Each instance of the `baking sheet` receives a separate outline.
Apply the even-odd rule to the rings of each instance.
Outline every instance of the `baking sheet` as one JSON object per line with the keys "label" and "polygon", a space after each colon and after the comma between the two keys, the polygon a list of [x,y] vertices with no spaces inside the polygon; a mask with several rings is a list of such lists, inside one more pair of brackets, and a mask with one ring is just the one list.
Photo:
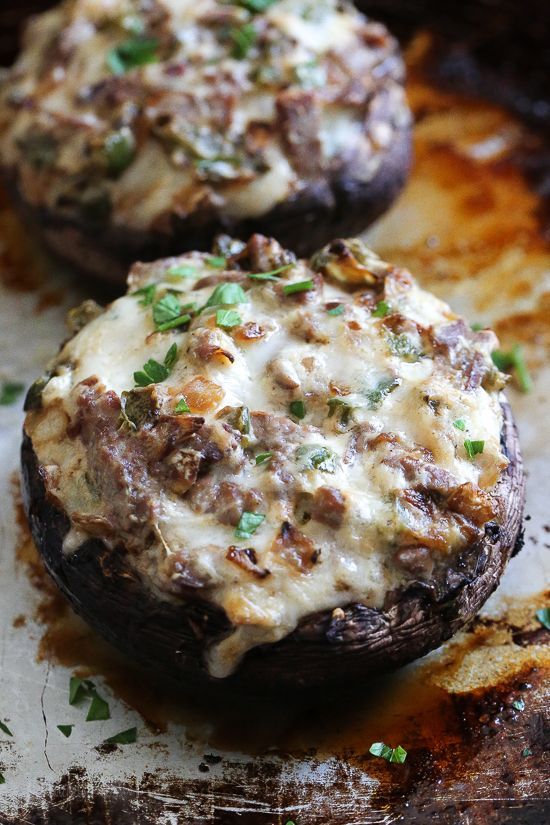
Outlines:
{"label": "baking sheet", "polygon": [[[501,109],[435,90],[418,75],[424,45],[421,37],[410,48],[410,99],[417,114],[415,167],[409,185],[397,204],[366,236],[377,251],[411,268],[421,282],[477,322],[494,323],[505,348],[522,342],[535,376],[534,392],[524,396],[512,387],[509,394],[519,424],[528,477],[526,547],[510,564],[501,585],[473,626],[452,644],[403,671],[353,693],[321,702],[314,695],[301,702],[207,707],[186,697],[165,697],[150,674],[136,672],[67,610],[47,585],[21,521],[16,479],[22,403],[0,408],[0,719],[14,735],[0,734],[0,822],[65,823],[264,823],[423,823],[541,822],[550,816],[548,756],[548,636],[533,617],[536,608],[550,603],[543,592],[550,580],[550,518],[547,505],[550,482],[550,253],[540,205],[522,168],[522,146],[530,145],[531,159],[540,151],[539,140]],[[65,310],[99,290],[57,265],[49,264],[5,206],[0,212],[0,379],[32,383],[63,337]],[[110,705],[110,720],[86,723],[86,708],[68,705],[69,677],[75,673],[90,677]],[[379,739],[408,748],[409,756],[404,766],[388,765],[367,755],[370,743]],[[138,729],[137,743],[117,746],[102,745],[107,737],[134,726]],[[56,727],[74,724],[68,739]],[[516,712],[511,703],[522,700],[526,708]]]}

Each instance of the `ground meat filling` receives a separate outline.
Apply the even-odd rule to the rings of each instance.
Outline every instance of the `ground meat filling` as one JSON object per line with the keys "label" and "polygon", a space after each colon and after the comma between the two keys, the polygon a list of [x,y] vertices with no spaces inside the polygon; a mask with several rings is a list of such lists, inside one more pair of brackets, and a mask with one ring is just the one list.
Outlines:
{"label": "ground meat filling", "polygon": [[[456,579],[455,567],[465,551],[473,557],[489,525],[502,519],[503,509],[494,489],[507,462],[501,451],[500,375],[491,361],[494,338],[488,331],[472,332],[446,305],[419,289],[409,273],[385,263],[357,239],[335,241],[308,261],[298,261],[272,239],[256,235],[246,243],[220,238],[213,253],[193,253],[132,268],[129,293],[102,312],[88,306],[72,315],[75,336],[64,347],[50,373],[36,389],[26,425],[44,468],[44,477],[80,532],[126,546],[141,575],[165,598],[208,598],[223,610],[236,632],[208,648],[208,665],[214,675],[226,675],[249,647],[280,639],[308,615],[357,603],[378,607],[414,581],[433,587]],[[58,409],[62,408],[67,438],[59,438]]]}

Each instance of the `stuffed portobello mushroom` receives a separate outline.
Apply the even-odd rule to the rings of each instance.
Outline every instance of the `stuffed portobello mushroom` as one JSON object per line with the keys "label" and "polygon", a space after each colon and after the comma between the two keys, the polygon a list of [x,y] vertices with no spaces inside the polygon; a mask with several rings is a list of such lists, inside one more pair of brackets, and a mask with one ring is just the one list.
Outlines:
{"label": "stuffed portobello mushroom", "polygon": [[186,686],[224,685],[256,691],[332,684],[351,678],[364,678],[412,660],[440,644],[472,617],[495,587],[520,535],[523,500],[523,474],[515,427],[501,391],[505,380],[490,359],[497,340],[491,331],[474,332],[443,303],[418,287],[408,272],[384,262],[358,240],[337,240],[306,262],[266,237],[255,235],[246,243],[221,237],[212,255],[196,252],[131,267],[128,294],[103,309],[89,301],[70,314],[71,336],[45,375],[29,390],[22,457],[26,506],[33,534],[50,573],[79,613],[127,654]]}
{"label": "stuffed portobello mushroom", "polygon": [[208,0],[68,0],[36,18],[28,26],[21,55],[5,77],[0,90],[0,162],[7,184],[24,216],[58,254],[98,276],[123,281],[130,263],[199,248],[207,249],[220,230],[246,238],[254,231],[271,233],[300,253],[308,254],[337,235],[358,232],[388,207],[406,180],[410,154],[410,118],[403,91],[403,64],[397,45],[383,25],[365,19],[351,4],[334,0],[274,0],[227,2]]}

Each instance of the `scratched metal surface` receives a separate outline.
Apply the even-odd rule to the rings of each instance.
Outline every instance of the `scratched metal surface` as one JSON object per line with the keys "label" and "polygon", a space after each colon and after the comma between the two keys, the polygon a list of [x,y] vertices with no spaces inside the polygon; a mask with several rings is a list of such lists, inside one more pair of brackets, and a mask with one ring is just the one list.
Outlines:
{"label": "scratched metal surface", "polygon": [[[546,155],[543,141],[501,108],[438,91],[422,72],[428,39],[421,35],[409,46],[410,96],[416,115],[416,163],[410,183],[398,203],[367,235],[376,250],[410,267],[424,283],[473,320],[494,323],[505,347],[522,342],[535,378],[534,392],[524,396],[512,387],[509,394],[519,425],[528,475],[526,542],[477,622],[457,640],[420,663],[352,694],[320,701],[314,696],[295,704],[207,707],[186,697],[165,697],[162,690],[103,644],[62,606],[48,587],[18,517],[16,484],[22,405],[0,407],[0,718],[14,735],[0,734],[0,823],[132,823],[136,825],[187,823],[329,824],[541,822],[550,818],[548,743],[548,637],[533,618],[536,608],[548,603],[550,527],[547,502],[550,477],[550,245],[544,205],[534,192],[528,173],[542,180]],[[5,205],[0,209],[0,380],[32,381],[63,338],[65,311],[95,290],[35,251]],[[68,681],[74,671],[90,677],[110,704],[111,720],[85,723],[85,710],[68,704]],[[404,766],[390,766],[367,756],[369,744],[380,738],[405,745],[410,754]],[[137,743],[113,748],[101,746],[106,737],[135,725],[138,729]],[[56,727],[60,724],[75,724],[71,737],[66,740]],[[524,701],[525,709],[516,713],[511,703]],[[529,170],[525,163],[525,146],[529,146]]]}

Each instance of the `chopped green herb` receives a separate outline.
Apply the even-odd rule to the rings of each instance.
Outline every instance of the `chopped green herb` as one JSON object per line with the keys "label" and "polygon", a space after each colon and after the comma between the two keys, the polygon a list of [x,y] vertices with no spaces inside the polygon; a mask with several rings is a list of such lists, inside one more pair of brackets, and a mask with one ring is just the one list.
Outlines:
{"label": "chopped green herb", "polygon": [[255,462],[257,466],[262,464],[268,461],[272,458],[272,452],[265,452],[263,453],[259,453],[255,458]]}
{"label": "chopped green herb", "polygon": [[410,363],[417,362],[422,353],[414,344],[407,334],[397,334],[391,333],[388,338],[389,347],[393,354],[397,355],[404,360]]}
{"label": "chopped green herb", "polygon": [[187,413],[191,411],[186,400],[183,396],[178,402],[174,409],[174,413],[177,414]]}
{"label": "chopped green herb", "polygon": [[350,403],[340,397],[334,397],[327,400],[327,404],[329,408],[329,412],[328,417],[332,417],[338,409],[340,412],[340,423],[345,426],[349,421],[353,409]]}
{"label": "chopped green herb", "polygon": [[382,300],[377,303],[375,310],[373,310],[372,315],[373,317],[384,318],[392,312],[391,308],[389,304]]}
{"label": "chopped green herb", "polygon": [[70,724],[71,725],[57,725],[58,730],[68,739],[71,735],[74,725]]}
{"label": "chopped green herb", "polygon": [[168,293],[153,304],[153,319],[156,326],[172,321],[181,315],[181,307],[180,302],[176,296],[170,293]]}
{"label": "chopped green herb", "polygon": [[479,322],[472,322],[470,326],[471,330],[475,332],[481,331],[485,329],[486,328],[484,324]]}
{"label": "chopped green herb", "polygon": [[523,699],[517,699],[519,700],[514,700],[512,703],[512,707],[517,710],[522,712],[525,708],[525,703]]}
{"label": "chopped green herb", "polygon": [[153,304],[156,291],[156,284],[150,284],[134,291],[131,295],[134,296],[140,296],[139,304],[143,306],[148,306]]}
{"label": "chopped green herb", "polygon": [[114,735],[105,740],[105,744],[131,744],[137,742],[137,728],[133,727]]}
{"label": "chopped green herb", "polygon": [[226,265],[226,258],[221,256],[211,256],[206,259],[207,265],[213,268],[224,269]]}
{"label": "chopped green herb", "polygon": [[85,699],[91,697],[95,688],[92,682],[88,680],[82,680],[79,678],[74,676],[70,678],[69,697],[69,705],[76,705]]}
{"label": "chopped green herb", "polygon": [[526,747],[526,748],[523,749],[521,753],[522,757],[527,757],[532,756],[533,752],[531,749]]}
{"label": "chopped green herb", "polygon": [[7,736],[13,737],[13,734],[6,724],[0,721],[0,731],[4,732]]}
{"label": "chopped green herb", "polygon": [[385,759],[389,762],[402,764],[405,762],[407,755],[407,751],[399,745],[395,748],[390,747],[381,742],[375,742],[370,746],[369,751],[372,755]]}
{"label": "chopped green herb", "polygon": [[265,519],[265,515],[244,511],[235,530],[235,536],[244,539],[250,539],[252,536]]}
{"label": "chopped green herb", "polygon": [[313,280],[309,279],[304,281],[288,284],[283,287],[283,291],[285,295],[289,295],[313,289],[315,285]]}
{"label": "chopped green herb", "polygon": [[149,384],[162,382],[169,376],[176,361],[178,356],[178,351],[177,346],[174,342],[167,352],[162,364],[154,359],[149,359],[144,365],[141,371],[135,372],[133,377],[137,386],[148,386]]}
{"label": "chopped green herb", "polygon": [[338,316],[344,313],[344,306],[343,304],[339,304],[339,305],[335,307],[328,310],[327,309],[327,314],[333,316]]}
{"label": "chopped green herb", "polygon": [[165,275],[175,279],[178,278],[196,278],[199,274],[196,268],[190,265],[181,264],[171,267],[166,271]]}
{"label": "chopped green herb", "polygon": [[236,418],[235,423],[236,428],[244,435],[249,435],[251,431],[251,422],[249,409],[244,406],[238,410]]}
{"label": "chopped green herb", "polygon": [[237,0],[235,4],[244,8],[253,13],[260,13],[266,11],[270,6],[274,4],[278,0]]}
{"label": "chopped green herb", "polygon": [[238,312],[234,310],[227,310],[221,309],[216,311],[216,322],[217,326],[228,329],[242,324],[242,319]]}
{"label": "chopped green herb", "polygon": [[227,306],[244,303],[248,301],[246,294],[240,285],[232,282],[226,282],[220,284],[216,287],[206,303],[205,307],[220,306]]}
{"label": "chopped green herb", "polygon": [[108,703],[96,693],[93,697],[86,717],[86,721],[101,721],[110,719],[110,711]]}
{"label": "chopped green herb", "polygon": [[107,55],[107,65],[113,74],[120,75],[132,69],[158,61],[157,49],[159,44],[157,38],[140,36],[136,36],[128,39],[109,51]]}
{"label": "chopped green herb", "polygon": [[274,281],[278,280],[277,276],[283,272],[286,271],[294,266],[294,263],[289,263],[267,272],[255,273],[251,273],[246,276],[251,279],[260,280],[267,280]]}
{"label": "chopped green herb", "polygon": [[461,431],[465,431],[466,429],[466,424],[464,420],[462,419],[458,419],[453,422],[453,426],[457,429]]}
{"label": "chopped green herb", "polygon": [[232,27],[229,32],[229,36],[232,43],[231,56],[237,59],[241,59],[245,58],[257,39],[257,33],[253,23],[245,23],[242,27]]}
{"label": "chopped green herb", "polygon": [[492,354],[492,360],[496,367],[501,371],[513,370],[520,390],[525,393],[529,393],[533,388],[533,382],[526,364],[522,347],[516,343],[508,353],[500,350],[495,350]]}
{"label": "chopped green herb", "polygon": [[295,417],[300,420],[304,418],[306,414],[306,410],[305,403],[302,399],[298,399],[291,402],[289,406],[290,413]]}
{"label": "chopped green herb", "polygon": [[157,327],[157,331],[162,332],[177,328],[186,324],[190,322],[192,319],[191,315],[184,313],[175,318],[171,321],[168,321],[162,324]]}
{"label": "chopped green herb", "polygon": [[535,616],[542,626],[549,630],[550,630],[550,607],[540,608],[536,613]]}
{"label": "chopped green herb", "polygon": [[6,782],[4,775],[1,772],[0,774],[0,784],[5,784]]}
{"label": "chopped green herb", "polygon": [[306,470],[311,469],[315,469],[330,473],[335,473],[337,457],[331,450],[321,445],[314,445],[303,445],[296,450],[296,457],[301,469]]}
{"label": "chopped green herb", "polygon": [[474,459],[476,455],[482,454],[484,450],[484,446],[485,442],[482,440],[470,440],[468,439],[464,441],[464,447],[467,454],[468,458]]}
{"label": "chopped green herb", "polygon": [[400,384],[400,380],[398,378],[382,379],[374,389],[370,390],[365,393],[369,409],[374,410],[379,407],[387,395],[393,391]]}
{"label": "chopped green herb", "polygon": [[13,404],[22,393],[26,387],[22,383],[16,382],[4,382],[0,388],[0,405],[6,406]]}
{"label": "chopped green herb", "polygon": [[136,153],[136,142],[132,132],[127,126],[122,128],[107,135],[104,144],[104,151],[109,173],[114,176],[120,175],[132,162]]}

